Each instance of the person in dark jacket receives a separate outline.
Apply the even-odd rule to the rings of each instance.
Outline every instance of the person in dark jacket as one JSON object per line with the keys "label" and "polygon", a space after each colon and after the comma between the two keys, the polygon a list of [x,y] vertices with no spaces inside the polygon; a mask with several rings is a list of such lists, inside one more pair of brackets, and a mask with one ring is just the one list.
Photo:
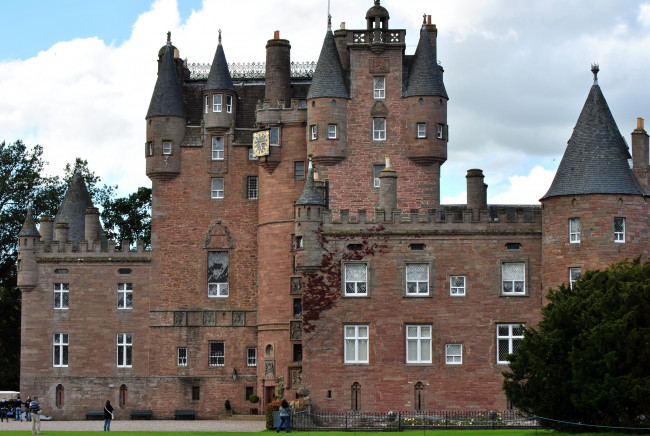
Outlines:
{"label": "person in dark jacket", "polygon": [[22,404],[23,404],[20,398],[20,395],[16,395],[18,396],[14,399],[14,420],[16,421],[20,420],[21,423],[22,421]]}
{"label": "person in dark jacket", "polygon": [[278,427],[276,432],[280,431],[286,422],[286,432],[289,433],[290,431],[290,414],[291,410],[287,401],[283,399],[279,410],[280,414],[280,423]]}
{"label": "person in dark jacket", "polygon": [[110,431],[110,427],[111,421],[114,417],[113,412],[113,408],[110,403],[110,400],[107,400],[105,405],[104,408],[104,431]]}
{"label": "person in dark jacket", "polygon": [[7,413],[9,410],[9,405],[4,396],[0,401],[0,422],[4,421],[6,419],[8,423],[9,421]]}

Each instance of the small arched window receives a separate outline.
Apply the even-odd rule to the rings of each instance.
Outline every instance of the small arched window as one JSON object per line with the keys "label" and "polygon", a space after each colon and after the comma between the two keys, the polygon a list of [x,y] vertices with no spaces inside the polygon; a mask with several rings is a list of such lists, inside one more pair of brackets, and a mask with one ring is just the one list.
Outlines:
{"label": "small arched window", "polygon": [[56,407],[58,408],[62,408],[64,404],[64,388],[61,383],[56,386],[56,395],[55,399]]}
{"label": "small arched window", "polygon": [[416,412],[417,411],[421,411],[423,407],[424,399],[424,386],[422,382],[417,382],[414,387],[415,393],[414,403]]}
{"label": "small arched window", "polygon": [[127,392],[128,392],[127,388],[125,384],[120,385],[119,394],[119,407],[122,408],[126,407],[127,399]]}
{"label": "small arched window", "polygon": [[361,388],[360,383],[356,382],[352,384],[351,389],[351,410],[356,411],[360,410],[360,390]]}

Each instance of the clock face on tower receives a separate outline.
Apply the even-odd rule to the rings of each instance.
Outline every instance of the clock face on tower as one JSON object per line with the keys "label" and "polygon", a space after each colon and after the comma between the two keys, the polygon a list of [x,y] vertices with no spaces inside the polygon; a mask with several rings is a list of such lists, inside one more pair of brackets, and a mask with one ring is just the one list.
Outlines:
{"label": "clock face on tower", "polygon": [[261,130],[253,134],[253,155],[256,157],[265,156],[269,154],[270,130]]}

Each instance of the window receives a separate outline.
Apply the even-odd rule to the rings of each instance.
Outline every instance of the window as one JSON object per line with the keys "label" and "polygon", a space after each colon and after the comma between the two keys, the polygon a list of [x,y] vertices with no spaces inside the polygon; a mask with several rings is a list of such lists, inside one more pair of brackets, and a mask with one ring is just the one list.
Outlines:
{"label": "window", "polygon": [[222,94],[213,94],[213,112],[221,112],[222,110]]}
{"label": "window", "polygon": [[367,296],[367,264],[344,264],[345,284],[345,296]]}
{"label": "window", "polygon": [[122,384],[119,389],[119,405],[122,409],[126,406],[128,394],[128,390],[126,385]]}
{"label": "window", "polygon": [[192,401],[199,401],[200,399],[200,386],[192,386]]}
{"label": "window", "polygon": [[233,98],[231,95],[227,95],[226,98],[226,112],[228,113],[232,113]]}
{"label": "window", "polygon": [[509,354],[514,354],[523,338],[523,325],[519,324],[497,324],[497,363],[508,363],[506,356]]}
{"label": "window", "polygon": [[373,187],[375,188],[379,188],[380,186],[380,175],[381,171],[385,168],[385,165],[381,164],[383,165],[374,165],[373,168]]}
{"label": "window", "polygon": [[254,151],[252,147],[248,149],[248,159],[251,160],[258,160],[258,157],[254,156]]}
{"label": "window", "polygon": [[254,393],[254,387],[252,386],[246,386],[245,389],[245,401],[249,401],[251,395],[252,396]]}
{"label": "window", "polygon": [[247,199],[252,200],[257,200],[258,198],[258,176],[248,176],[247,179]]}
{"label": "window", "polygon": [[153,143],[152,141],[148,141],[146,144],[146,150],[147,156],[153,156]]}
{"label": "window", "polygon": [[294,343],[293,346],[293,362],[301,362],[303,357],[303,355],[302,344]]}
{"label": "window", "polygon": [[69,335],[61,333],[55,333],[53,337],[53,367],[68,367],[68,343]]}
{"label": "window", "polygon": [[386,118],[373,118],[373,140],[380,141],[386,140]]}
{"label": "window", "polygon": [[374,90],[374,98],[377,99],[384,99],[385,97],[385,90],[386,92],[385,83],[385,77],[383,76],[378,76],[373,78]]}
{"label": "window", "polygon": [[118,333],[117,336],[117,367],[132,367],[132,334],[126,333]]}
{"label": "window", "polygon": [[253,367],[257,366],[257,349],[254,347],[250,347],[248,348],[247,349],[247,366]]}
{"label": "window", "polygon": [[317,129],[317,125],[311,125],[310,128],[310,138],[311,140],[315,140],[318,138]]}
{"label": "window", "polygon": [[465,276],[450,276],[450,296],[465,296]]}
{"label": "window", "polygon": [[429,264],[406,264],[406,295],[429,295]]}
{"label": "window", "polygon": [[294,298],[293,301],[293,317],[296,318],[300,318],[302,315],[302,299],[300,298]]}
{"label": "window", "polygon": [[[356,411],[360,410],[360,391],[361,387],[359,383],[357,382],[356,382],[352,384],[351,389],[351,410]],[[331,398],[331,391],[328,391],[328,398]]]}
{"label": "window", "polygon": [[417,138],[426,138],[426,124],[424,123],[417,123]]}
{"label": "window", "polygon": [[345,348],[344,363],[368,363],[368,325],[348,325],[344,327],[345,333]]}
{"label": "window", "polygon": [[614,242],[620,243],[624,243],[625,241],[625,218],[620,217],[616,217],[614,220]]}
{"label": "window", "polygon": [[178,366],[187,366],[188,364],[188,355],[187,348],[185,347],[178,347],[177,352],[177,362]]}
{"label": "window", "polygon": [[228,252],[208,252],[208,297],[228,297],[229,293],[228,282]]}
{"label": "window", "polygon": [[439,139],[443,139],[444,131],[444,125],[442,124],[438,124],[437,127],[437,138]]}
{"label": "window", "polygon": [[216,199],[223,199],[224,197],[224,179],[222,178],[212,178],[211,181],[211,198]]}
{"label": "window", "polygon": [[225,362],[225,346],[223,341],[209,341],[209,366],[224,366]]}
{"label": "window", "polygon": [[279,146],[280,144],[280,128],[277,126],[272,126],[274,127],[270,127],[269,138],[269,146]]}
{"label": "window", "polygon": [[502,263],[502,294],[507,295],[519,295],[525,293],[525,263],[521,262],[516,263]]}
{"label": "window", "polygon": [[445,344],[445,360],[446,364],[455,365],[462,364],[462,344]]}
{"label": "window", "polygon": [[573,284],[581,277],[581,268],[577,267],[571,267],[573,268],[569,268],[569,280],[570,288],[573,288]]}
{"label": "window", "polygon": [[205,112],[206,114],[209,113],[209,97],[210,96],[206,95],[205,100]]}
{"label": "window", "polygon": [[133,305],[133,292],[132,283],[117,283],[117,309],[132,309]]}
{"label": "window", "polygon": [[171,141],[163,141],[163,145],[162,152],[163,150],[163,155],[171,155],[172,153],[172,146]]}
{"label": "window", "polygon": [[224,136],[212,136],[212,160],[224,160]]}
{"label": "window", "polygon": [[294,179],[297,180],[304,180],[305,176],[305,165],[304,161],[298,161],[294,162]]}
{"label": "window", "polygon": [[64,397],[65,399],[64,392],[64,388],[62,384],[58,384],[56,387],[55,396],[55,404],[57,408],[62,408],[64,404]]}
{"label": "window", "polygon": [[432,363],[431,342],[431,325],[406,325],[406,363]]}
{"label": "window", "polygon": [[421,411],[423,410],[424,396],[423,394],[424,386],[422,382],[417,382],[414,387],[415,400],[414,402],[415,410],[417,411]]}
{"label": "window", "polygon": [[581,231],[580,218],[570,218],[569,221],[569,225],[570,243],[580,243],[580,233]]}
{"label": "window", "polygon": [[54,309],[69,309],[69,283],[54,283]]}
{"label": "window", "polygon": [[328,139],[336,139],[337,137],[337,125],[335,124],[328,124],[328,128],[327,132],[328,136]]}

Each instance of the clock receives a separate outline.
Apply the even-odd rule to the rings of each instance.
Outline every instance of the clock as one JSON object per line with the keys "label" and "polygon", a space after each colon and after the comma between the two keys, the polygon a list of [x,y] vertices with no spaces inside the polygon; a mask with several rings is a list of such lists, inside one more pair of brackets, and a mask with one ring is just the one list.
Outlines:
{"label": "clock", "polygon": [[253,133],[253,155],[256,157],[265,156],[269,154],[270,130],[261,130]]}

